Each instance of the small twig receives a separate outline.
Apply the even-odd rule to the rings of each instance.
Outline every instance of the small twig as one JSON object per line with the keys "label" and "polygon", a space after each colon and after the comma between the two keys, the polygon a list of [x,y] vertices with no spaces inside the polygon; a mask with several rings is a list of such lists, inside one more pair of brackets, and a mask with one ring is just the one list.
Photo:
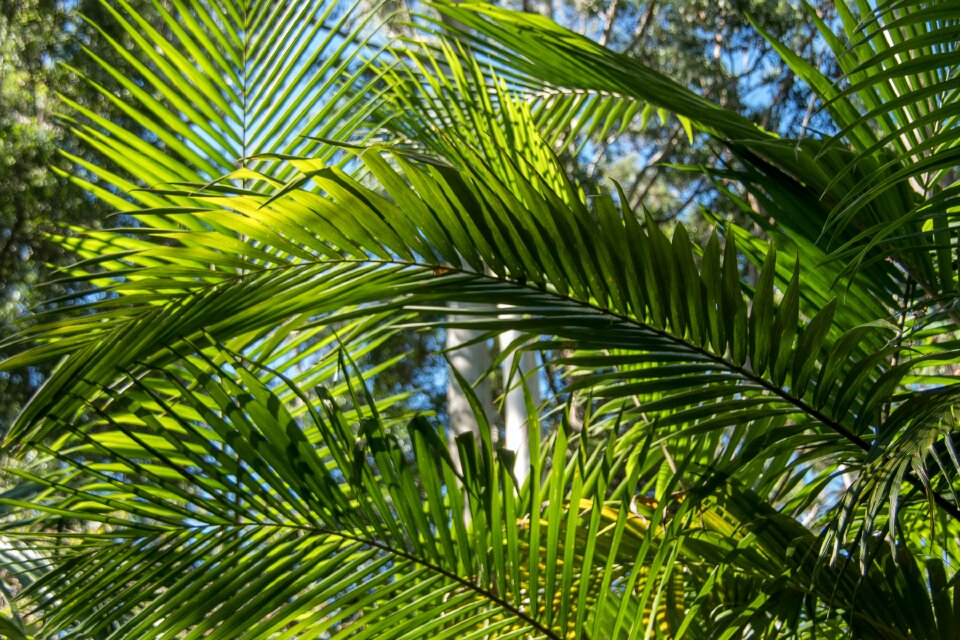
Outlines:
{"label": "small twig", "polygon": [[622,52],[625,55],[629,54],[632,50],[642,44],[651,21],[656,3],[655,0],[650,0],[629,44],[626,46]]}
{"label": "small twig", "polygon": [[619,6],[619,0],[613,0],[605,18],[605,26],[601,37],[598,43],[602,46],[606,46],[612,32],[617,13]]}

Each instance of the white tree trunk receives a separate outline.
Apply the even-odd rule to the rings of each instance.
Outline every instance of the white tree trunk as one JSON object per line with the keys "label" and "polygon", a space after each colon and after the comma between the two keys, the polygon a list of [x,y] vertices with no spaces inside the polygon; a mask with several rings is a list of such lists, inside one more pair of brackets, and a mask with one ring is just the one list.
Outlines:
{"label": "white tree trunk", "polygon": [[[518,482],[522,485],[528,476],[530,467],[530,437],[540,438],[539,432],[531,434],[531,427],[527,412],[523,387],[524,383],[535,406],[540,404],[538,365],[535,352],[525,351],[520,354],[517,372],[513,372],[517,355],[513,352],[502,361],[502,369],[505,395],[504,400],[505,448],[513,452],[515,456],[513,471]],[[512,330],[501,333],[498,337],[499,346],[501,351],[507,350],[513,341],[520,337],[520,332]]]}
{"label": "white tree trunk", "polygon": [[[480,342],[466,346],[461,346],[481,336],[482,332],[467,329],[447,328],[446,346],[450,363],[463,379],[474,385],[474,391],[482,405],[488,425],[495,425],[496,412],[493,403],[489,380],[484,376],[491,364],[490,350],[485,342]],[[458,471],[462,471],[456,444],[456,437],[466,433],[471,433],[479,439],[480,433],[479,423],[464,393],[455,377],[450,374],[447,388],[448,412],[449,428],[447,434],[448,448]],[[466,319],[470,316],[459,316],[451,314],[449,320]],[[496,428],[491,428],[491,438],[495,443],[497,439]],[[450,304],[454,309],[458,306],[455,302]]]}
{"label": "white tree trunk", "polygon": [[[513,372],[517,355],[511,353],[502,362],[502,375],[504,383],[503,416],[505,428],[504,447],[515,454],[513,473],[521,486],[528,476],[530,467],[530,437],[540,438],[539,432],[531,434],[523,388],[524,383],[535,406],[540,404],[541,397],[539,387],[538,365],[535,352],[523,352],[519,357],[518,370]],[[495,444],[498,439],[496,425],[497,412],[493,403],[489,380],[484,376],[491,364],[490,350],[485,341],[463,346],[481,336],[482,332],[465,329],[447,328],[446,344],[450,364],[463,379],[471,383],[482,407],[491,430],[490,437]],[[479,439],[480,433],[479,423],[455,377],[450,375],[447,390],[448,412],[448,448],[458,471],[462,471],[456,444],[456,438],[469,432]],[[501,351],[507,351],[512,343],[521,336],[520,332],[511,330],[497,335],[498,346]],[[452,313],[448,318],[454,320],[470,318]],[[459,305],[451,303],[453,310]]]}

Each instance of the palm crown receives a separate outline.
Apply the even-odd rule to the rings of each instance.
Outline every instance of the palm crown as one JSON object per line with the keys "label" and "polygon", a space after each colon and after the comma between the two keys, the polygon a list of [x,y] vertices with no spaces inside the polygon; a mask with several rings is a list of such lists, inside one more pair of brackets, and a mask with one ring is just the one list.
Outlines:
{"label": "palm crown", "polygon": [[[130,227],[62,238],[82,259],[68,277],[88,279],[95,291],[70,307],[68,319],[40,322],[9,341],[8,369],[62,356],[63,360],[7,437],[8,450],[27,453],[11,470],[21,481],[6,493],[8,562],[22,585],[2,629],[11,637],[155,638],[448,637],[950,637],[955,635],[959,463],[954,445],[957,275],[954,231],[956,11],[948,2],[895,2],[839,8],[845,39],[819,24],[845,75],[839,85],[777,43],[779,53],[819,96],[837,131],[830,139],[782,140],[644,66],[541,18],[481,4],[438,1],[434,6],[450,20],[426,43],[384,47],[342,6],[316,3],[175,3],[156,30],[120,3],[113,13],[139,47],[127,55],[140,77],[118,78],[132,99],[120,106],[153,133],[148,142],[77,105],[73,129],[105,162],[77,167],[75,177],[137,222]],[[510,350],[553,350],[590,407],[581,431],[527,397],[531,468],[517,475],[511,451],[497,445],[469,379],[460,381],[477,412],[481,438],[458,438],[453,458],[435,424],[371,395],[364,380],[378,373],[356,363],[394,331],[426,326],[452,300],[461,314],[443,324],[491,332],[520,331]],[[586,137],[651,105],[723,144],[737,163],[708,171],[764,236],[725,222],[699,247],[680,224],[670,236],[617,192],[588,195],[566,175],[551,146],[570,125],[541,102],[544,94],[569,94]]]}

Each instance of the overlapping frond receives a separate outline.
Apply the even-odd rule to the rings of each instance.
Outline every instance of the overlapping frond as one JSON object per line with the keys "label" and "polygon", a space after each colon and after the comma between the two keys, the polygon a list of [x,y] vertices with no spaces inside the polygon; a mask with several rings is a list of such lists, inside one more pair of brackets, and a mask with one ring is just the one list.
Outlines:
{"label": "overlapping frond", "polygon": [[[758,461],[807,449],[822,461],[857,467],[876,444],[890,406],[924,396],[902,387],[903,378],[929,358],[910,361],[898,338],[899,327],[874,321],[838,334],[832,321],[841,302],[833,300],[811,318],[800,317],[801,265],[795,261],[788,286],[775,292],[776,250],[770,249],[753,292],[742,285],[735,235],[729,233],[723,247],[715,235],[699,253],[680,226],[669,240],[653,222],[643,223],[608,197],[592,197],[590,207],[570,189],[566,200],[538,178],[515,169],[507,182],[470,149],[460,147],[460,168],[410,162],[403,153],[374,148],[359,153],[360,160],[387,191],[389,199],[334,168],[316,161],[285,158],[303,173],[323,195],[294,187],[265,195],[246,192],[201,195],[210,211],[196,213],[199,219],[237,220],[231,227],[250,229],[249,242],[227,241],[219,231],[157,231],[158,238],[178,242],[181,254],[201,257],[169,265],[170,248],[161,243],[120,258],[134,268],[121,284],[123,298],[96,303],[98,313],[77,318],[71,336],[23,353],[12,365],[70,352],[68,358],[25,413],[15,438],[32,440],[50,431],[44,416],[70,416],[81,407],[73,393],[90,385],[111,386],[122,368],[161,364],[191,343],[223,342],[267,329],[292,318],[321,324],[390,309],[430,310],[448,300],[479,304],[464,311],[477,319],[460,324],[488,330],[518,329],[532,337],[546,335],[577,349],[620,357],[589,355],[575,363],[587,372],[578,384],[623,410],[637,429],[723,434],[725,429],[745,423]],[[951,515],[958,509],[939,481],[931,489],[912,471],[902,478],[921,492],[910,499],[914,505],[928,496]],[[871,336],[885,347],[863,354],[863,340]],[[512,318],[497,317],[495,304],[512,304]],[[779,424],[775,432],[791,436],[770,439],[766,424]],[[156,304],[156,290],[180,291]],[[957,475],[948,467],[941,474],[951,484]],[[210,271],[210,263],[224,263],[232,268]],[[805,465],[798,463],[793,477],[800,478]],[[893,357],[901,358],[899,367],[888,368]]]}
{"label": "overlapping frond", "polygon": [[[133,391],[108,409],[94,404],[84,419],[63,424],[63,436],[48,450],[62,465],[53,471],[20,470],[16,474],[45,491],[31,503],[6,495],[2,503],[18,515],[19,536],[50,569],[21,595],[24,616],[44,612],[37,638],[139,637],[292,638],[324,632],[336,637],[419,638],[472,637],[599,638],[653,636],[733,637],[748,629],[779,628],[785,609],[795,608],[798,630],[804,607],[825,619],[848,617],[862,597],[850,624],[878,637],[898,637],[898,629],[911,628],[909,616],[891,623],[881,616],[892,595],[881,583],[867,582],[849,562],[837,569],[818,565],[815,536],[734,481],[720,476],[688,495],[680,491],[681,474],[665,480],[648,445],[619,456],[614,435],[600,455],[588,455],[587,441],[559,430],[542,452],[536,442],[529,484],[518,494],[504,452],[494,452],[489,439],[458,441],[462,470],[457,471],[433,425],[416,417],[402,429],[387,428],[359,378],[348,374],[349,395],[337,396],[321,388],[309,395],[287,382],[271,391],[245,361],[231,360],[220,364],[185,361],[184,376],[154,371],[133,383]],[[290,392],[308,410],[296,418],[278,392]],[[180,400],[169,404],[154,386],[176,386]],[[799,557],[791,570],[780,562],[786,553]]]}
{"label": "overlapping frond", "polygon": [[[385,73],[390,85],[384,94],[391,105],[390,127],[400,133],[406,141],[432,157],[457,165],[462,148],[471,148],[503,183],[509,185],[514,172],[519,171],[527,181],[537,180],[567,201],[581,191],[571,185],[557,162],[550,138],[559,135],[559,130],[546,129],[538,123],[534,108],[508,88],[506,82],[491,70],[484,71],[476,58],[469,56],[459,44],[442,40],[433,47],[405,51],[409,64],[395,67]],[[522,197],[519,184],[514,195]]]}
{"label": "overlapping frond", "polygon": [[[638,62],[608,50],[583,37],[532,16],[512,13],[489,5],[438,2],[439,10],[490,39],[476,38],[475,48],[523,76],[517,87],[532,87],[533,100],[541,88],[623,97],[626,103],[650,104],[672,113],[726,144],[739,159],[758,172],[758,192],[770,194],[770,188],[789,192],[795,206],[762,213],[796,238],[805,240],[841,262],[835,268],[837,276],[848,277],[865,265],[878,272],[891,269],[883,260],[893,258],[920,286],[929,298],[940,301],[942,289],[952,291],[955,277],[946,258],[956,253],[945,209],[950,191],[932,198],[914,185],[916,176],[938,170],[927,163],[940,163],[947,173],[952,162],[946,141],[941,155],[918,163],[915,151],[903,156],[869,132],[870,123],[883,113],[863,114],[859,106],[860,92],[874,86],[872,80],[856,87],[856,97],[832,85],[821,73],[782,46],[777,49],[822,98],[837,121],[841,141],[785,140],[766,132],[734,112],[724,110]],[[921,85],[912,96],[886,103],[876,99],[877,109],[894,109],[907,114],[926,98]],[[929,69],[902,69],[906,73],[950,75],[949,60],[936,53]],[[867,61],[851,62],[851,57],[825,24],[821,30],[853,72],[856,66],[875,64]],[[940,43],[918,39],[915,45],[926,51],[949,47],[949,29],[944,26]],[[883,17],[866,22],[876,31],[894,13],[904,8],[882,9],[876,11]],[[888,137],[913,125],[887,119]],[[874,63],[902,68],[881,51]],[[952,128],[951,116],[940,109],[934,111],[947,129]],[[943,10],[938,3],[930,3],[932,15]],[[895,41],[913,42],[899,31]],[[882,73],[875,73],[877,83],[887,82]],[[536,40],[525,37],[535,28]],[[867,31],[881,40],[888,36]],[[915,212],[930,210],[929,218]],[[879,290],[871,293],[880,296],[890,293]],[[781,205],[790,203],[776,195]],[[874,41],[857,34],[859,40]]]}
{"label": "overlapping frond", "polygon": [[[249,255],[265,255],[263,250],[243,239],[244,229],[210,215],[202,222],[194,215],[207,206],[192,191],[202,185],[214,185],[228,174],[237,188],[265,187],[292,174],[293,169],[282,163],[251,160],[253,153],[308,153],[336,164],[350,158],[322,140],[329,138],[363,140],[376,130],[377,74],[369,66],[383,40],[370,25],[372,13],[362,11],[366,5],[322,1],[294,3],[176,1],[172,4],[153,2],[149,14],[122,0],[101,4],[107,25],[91,24],[109,55],[83,47],[91,61],[89,78],[75,72],[122,115],[115,121],[64,96],[68,114],[63,116],[79,145],[87,148],[82,158],[65,151],[74,180],[121,212],[132,213],[151,209],[149,216],[119,218],[133,227],[106,234],[68,227],[58,241],[77,255],[81,262],[63,274],[64,279],[90,283],[64,300],[80,313],[121,303],[136,275],[123,285],[97,274],[129,268],[117,257],[160,248],[152,241],[144,242],[140,225],[168,231],[218,229],[227,245],[248,247]],[[263,327],[253,333],[238,331],[227,346],[251,356],[284,363],[291,370],[299,367],[309,377],[312,354],[336,337],[323,327],[305,327],[299,318],[289,317],[272,327]],[[190,257],[167,239],[167,253],[146,261],[152,266],[166,265],[171,280],[140,281],[141,302],[151,297],[160,310],[167,294],[175,295],[181,285],[172,284],[180,265],[199,270],[209,257],[200,248]],[[50,325],[48,355],[55,358],[88,331],[108,331],[111,321],[82,327],[61,320]],[[243,260],[216,265],[212,261],[205,268],[243,271]],[[288,245],[275,249],[304,257],[304,249]],[[383,339],[373,333],[363,350],[367,351]],[[16,338],[4,341],[4,351],[17,350]],[[109,79],[110,86],[97,84],[97,77]],[[403,321],[398,316],[383,325]]]}
{"label": "overlapping frond", "polygon": [[[850,147],[855,153],[846,167],[841,167],[831,184],[849,182],[848,193],[834,202],[826,220],[826,228],[853,226],[859,232],[835,250],[836,256],[848,260],[850,273],[877,253],[896,256],[923,284],[931,297],[952,306],[956,283],[954,263],[956,250],[951,221],[955,198],[957,129],[952,104],[956,98],[952,78],[956,76],[956,19],[945,2],[882,2],[873,7],[861,2],[855,10],[841,2],[837,8],[845,30],[845,40],[838,36],[812,10],[808,12],[839,63],[845,81],[836,85],[779,43],[771,41],[781,55],[818,95],[837,128],[830,147]],[[914,194],[881,218],[871,215],[864,209],[887,198],[892,189]],[[848,182],[857,167],[866,168],[855,181]]]}
{"label": "overlapping frond", "polygon": [[[87,279],[95,288],[65,320],[43,318],[3,346],[17,351],[5,369],[62,359],[7,439],[8,450],[29,446],[55,457],[60,466],[17,471],[36,498],[1,495],[44,570],[25,589],[26,616],[0,620],[9,634],[29,632],[21,622],[44,611],[42,637],[298,637],[326,632],[336,637],[736,637],[835,631],[880,639],[953,635],[960,476],[954,437],[957,388],[947,373],[960,363],[951,293],[955,288],[950,173],[952,114],[939,121],[909,100],[945,105],[952,49],[939,42],[953,26],[938,3],[894,3],[842,17],[859,36],[840,52],[850,83],[838,87],[782,51],[823,99],[841,131],[835,140],[784,141],[642,66],[542,19],[475,3],[440,3],[439,9],[497,43],[464,33],[466,46],[413,51],[368,69],[349,15],[326,3],[156,7],[165,29],[156,29],[122,2],[109,10],[138,50],[125,58],[137,78],[104,67],[133,98],[125,113],[155,133],[156,144],[77,106],[77,133],[109,162],[77,179],[136,218],[138,226],[62,238],[82,260],[66,277]],[[560,393],[588,398],[581,432],[562,422],[548,439],[533,437],[529,478],[517,487],[510,452],[495,450],[489,430],[458,442],[458,467],[431,423],[383,416],[392,399],[374,402],[333,351],[363,356],[401,325],[430,324],[451,300],[461,304],[448,326],[521,333],[510,349],[552,350],[572,381]],[[577,129],[568,115],[591,113],[614,128],[642,104],[660,108],[722,141],[742,165],[713,175],[740,183],[755,201],[727,192],[768,236],[765,240],[725,223],[700,248],[679,224],[670,235],[626,204],[622,193],[586,195],[566,174],[549,146]],[[368,116],[384,116],[418,148],[320,143],[322,139],[355,135]],[[372,81],[381,79],[400,110],[379,110]],[[572,97],[562,110],[536,102],[552,92]],[[530,431],[539,436],[538,408],[527,403]],[[933,147],[913,134],[939,125]],[[916,188],[935,173],[938,195]],[[912,14],[937,27],[924,36]],[[756,278],[741,277],[747,261],[756,267]]]}
{"label": "overlapping frond", "polygon": [[[192,202],[185,195],[172,200],[155,191],[140,189],[174,183],[216,181],[242,164],[255,169],[260,164],[246,159],[257,152],[310,154],[330,160],[337,154],[336,149],[320,142],[322,138],[355,139],[374,130],[369,118],[377,104],[374,87],[376,79],[368,65],[376,46],[371,41],[370,16],[345,3],[326,1],[291,3],[178,1],[169,6],[155,2],[156,23],[142,16],[123,0],[103,5],[123,39],[115,39],[97,25],[114,58],[127,66],[121,68],[92,50],[86,50],[96,66],[122,90],[120,96],[87,79],[128,120],[128,125],[119,124],[65,97],[65,103],[73,110],[69,120],[77,138],[103,160],[95,164],[72,155],[76,180],[122,212],[139,206],[188,205]],[[289,173],[290,169],[273,163],[269,170],[279,177]],[[255,174],[236,176],[241,183]]]}
{"label": "overlapping frond", "polygon": [[[633,567],[651,562],[654,573],[674,562],[649,543],[668,523],[632,515],[627,507],[635,487],[628,481],[620,486],[622,506],[594,508],[594,495],[606,495],[607,481],[601,477],[595,492],[583,493],[583,469],[557,463],[528,501],[515,496],[509,468],[494,455],[489,442],[460,441],[463,475],[455,472],[445,445],[431,425],[417,417],[400,436],[386,430],[375,407],[361,398],[352,421],[339,407],[340,399],[321,389],[313,400],[289,386],[310,408],[300,419],[239,360],[219,366],[187,366],[188,378],[158,373],[152,374],[181,390],[180,401],[168,405],[146,379],[134,385],[160,406],[136,400],[107,412],[94,409],[88,422],[64,424],[66,435],[50,450],[63,464],[61,471],[40,475],[21,470],[19,476],[48,488],[46,497],[33,503],[4,498],[36,532],[23,534],[41,554],[57,556],[53,570],[26,589],[27,614],[44,610],[42,637],[139,637],[294,638],[305,633],[400,638],[566,637],[568,629],[579,637],[602,637],[618,613],[617,625],[635,630],[648,622],[635,611],[656,610],[656,589],[624,593],[612,586]],[[558,438],[553,456],[558,462],[566,457],[566,438]],[[67,524],[60,534],[45,534],[44,526],[58,520]],[[606,601],[596,609],[585,604]]]}

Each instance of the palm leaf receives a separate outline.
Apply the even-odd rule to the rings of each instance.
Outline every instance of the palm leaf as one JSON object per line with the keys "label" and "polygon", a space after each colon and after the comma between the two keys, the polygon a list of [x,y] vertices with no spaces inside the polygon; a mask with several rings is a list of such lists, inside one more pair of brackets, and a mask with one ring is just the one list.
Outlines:
{"label": "palm leaf", "polygon": [[[453,325],[486,330],[517,329],[529,335],[550,335],[573,347],[593,351],[622,349],[640,370],[584,376],[579,384],[612,403],[639,398],[639,408],[628,412],[640,430],[647,428],[652,414],[658,427],[716,433],[741,421],[762,430],[766,419],[787,417],[799,424],[797,438],[832,442],[821,450],[832,463],[853,464],[866,456],[889,393],[870,391],[894,388],[910,367],[885,372],[889,357],[900,349],[894,341],[882,351],[855,357],[864,337],[880,333],[896,338],[896,326],[868,322],[827,341],[836,302],[805,324],[798,315],[800,276],[796,269],[779,308],[773,303],[775,252],[769,252],[748,311],[740,279],[735,240],[728,236],[721,263],[718,239],[711,239],[697,268],[693,247],[680,227],[669,242],[653,223],[642,226],[633,215],[597,198],[594,210],[577,201],[565,202],[542,182],[515,169],[507,184],[469,149],[460,150],[461,170],[409,163],[400,152],[391,154],[393,169],[375,147],[360,154],[369,172],[389,187],[392,202],[339,171],[316,162],[289,159],[328,196],[292,188],[270,195],[210,195],[203,198],[252,219],[271,219],[271,233],[302,238],[305,219],[314,232],[336,238],[336,256],[319,238],[310,241],[319,258],[307,261],[267,251],[254,255],[223,242],[216,231],[178,233],[180,241],[203,257],[196,267],[178,266],[173,279],[188,289],[162,307],[155,305],[153,292],[170,267],[135,269],[120,308],[100,303],[115,325],[105,329],[95,314],[79,321],[99,328],[66,339],[55,353],[75,351],[32,404],[14,437],[32,440],[50,431],[37,417],[72,415],[79,407],[73,393],[78,383],[112,385],[119,367],[159,366],[194,343],[225,342],[295,317],[322,323],[401,307],[430,310],[436,301],[514,305],[515,318],[496,318],[494,307],[478,306],[463,312],[476,318]],[[168,249],[162,245],[125,259],[135,262],[165,259]],[[666,365],[679,369],[668,395],[654,368]],[[14,365],[48,357],[51,347],[41,346],[9,364]],[[952,514],[958,510],[950,499],[931,492],[939,507]],[[211,274],[207,264],[225,259],[237,267]],[[572,244],[576,251],[558,257],[552,247]],[[580,367],[599,369],[608,364],[602,357],[595,366],[582,359]],[[920,488],[921,479],[908,473],[905,480]],[[244,276],[231,275],[242,263]],[[272,302],[282,294],[284,306]]]}
{"label": "palm leaf", "polygon": [[[842,260],[839,274],[850,277],[863,264],[876,265],[888,256],[901,265],[928,296],[940,302],[940,282],[952,281],[945,260],[951,246],[945,224],[938,223],[939,239],[929,243],[944,255],[939,268],[931,259],[931,249],[917,246],[916,238],[933,237],[918,211],[934,206],[940,212],[940,201],[951,192],[925,203],[909,182],[919,171],[936,171],[937,159],[920,162],[893,158],[885,149],[877,148],[861,126],[849,134],[861,136],[857,153],[848,152],[835,143],[810,140],[797,141],[783,140],[762,130],[743,117],[711,103],[651,69],[538,17],[518,14],[487,5],[439,2],[436,6],[443,13],[488,38],[472,37],[472,46],[499,65],[514,70],[518,88],[532,88],[533,99],[540,88],[622,97],[623,101],[650,104],[676,115],[724,143],[731,151],[770,181],[791,191],[804,215],[778,210],[777,224]],[[781,47],[780,51],[824,100],[834,100],[839,92],[814,70]],[[853,106],[832,102],[833,114],[854,123]],[[950,150],[946,150],[942,164],[950,165]],[[928,219],[941,221],[944,215],[933,212]],[[539,35],[532,41],[525,35],[532,29]],[[824,25],[822,33],[834,37]]]}
{"label": "palm leaf", "polygon": [[[172,200],[156,192],[138,189],[178,182],[211,182],[235,170],[239,164],[255,169],[262,164],[247,158],[258,152],[315,154],[329,160],[338,155],[337,148],[322,144],[320,138],[352,138],[360,134],[377,102],[371,88],[376,79],[369,71],[370,29],[354,7],[335,2],[280,3],[273,4],[241,2],[215,3],[179,1],[169,7],[154,2],[158,24],[153,24],[125,2],[103,5],[114,29],[132,42],[132,50],[94,23],[115,57],[130,68],[120,68],[88,48],[86,54],[131,97],[128,101],[86,78],[91,87],[131,119],[127,129],[67,98],[65,103],[73,110],[68,122],[79,140],[103,161],[97,164],[66,154],[76,165],[75,181],[122,211],[137,206],[116,193],[117,189],[140,206],[190,206],[196,203],[186,195]],[[281,177],[290,170],[274,163],[269,167]]]}
{"label": "palm leaf", "polygon": [[[420,417],[409,423],[406,436],[386,429],[368,395],[352,420],[338,408],[341,400],[321,389],[314,400],[295,387],[286,387],[309,407],[299,418],[238,359],[223,367],[186,364],[187,379],[157,371],[135,383],[136,392],[107,412],[92,407],[89,421],[64,425],[65,436],[51,451],[65,466],[51,474],[17,473],[49,490],[44,498],[30,504],[9,496],[2,502],[17,509],[21,536],[49,558],[51,569],[21,596],[26,614],[42,613],[42,637],[141,637],[147,630],[156,637],[295,637],[303,632],[383,637],[485,637],[491,633],[509,637],[627,637],[639,632],[658,636],[686,630],[709,606],[738,609],[741,599],[726,600],[708,589],[740,575],[741,589],[754,581],[753,607],[708,628],[729,633],[753,625],[781,605],[764,584],[772,579],[841,611],[853,610],[852,598],[867,598],[852,623],[882,637],[899,637],[879,616],[891,596],[859,577],[849,563],[836,571],[818,565],[816,538],[797,523],[767,507],[753,494],[718,476],[687,496],[676,498],[679,475],[637,503],[657,456],[615,456],[615,438],[601,456],[586,460],[585,438],[571,443],[563,430],[534,462],[528,489],[515,496],[508,463],[485,442],[458,441],[464,474],[458,476],[440,435]],[[152,387],[159,382],[180,388],[180,402],[169,405]],[[804,570],[784,574],[783,554],[797,554]],[[57,521],[76,522],[59,535],[46,532]],[[677,604],[692,589],[700,592],[688,610]],[[608,485],[626,462],[627,477]],[[725,567],[722,579],[707,567]]]}
{"label": "palm leaf", "polygon": [[[61,519],[97,524],[94,531],[70,530],[71,546],[52,558],[54,569],[25,592],[31,614],[43,610],[43,637],[95,637],[108,631],[112,637],[176,637],[179,633],[208,637],[294,637],[302,631],[401,637],[483,637],[491,633],[557,638],[575,616],[552,607],[537,608],[537,593],[549,603],[577,572],[589,573],[592,565],[564,550],[567,567],[540,566],[541,588],[531,588],[521,554],[522,547],[555,549],[560,534],[580,518],[578,512],[544,524],[541,538],[518,537],[507,525],[520,519],[507,470],[490,451],[464,439],[460,442],[465,492],[462,497],[445,445],[430,425],[417,418],[408,427],[414,459],[408,459],[396,437],[386,430],[374,405],[359,408],[361,420],[350,425],[334,397],[324,392],[301,421],[285,410],[284,403],[237,361],[228,369],[206,366],[217,378],[189,364],[190,382],[158,372],[159,380],[180,387],[180,403],[169,405],[151,389],[152,377],[135,385],[161,405],[159,413],[137,403],[96,412],[94,421],[63,426],[69,434],[52,452],[79,476],[66,483],[61,472],[43,477],[21,472],[54,492],[34,505],[10,498],[4,502],[21,508],[22,523],[36,527]],[[562,491],[572,481],[561,464],[548,477]],[[608,589],[620,569],[591,584],[593,589]],[[31,537],[40,550],[51,552],[42,528]],[[608,555],[594,556],[603,568],[620,544],[607,540]],[[465,504],[473,518],[469,529],[460,519]]]}

